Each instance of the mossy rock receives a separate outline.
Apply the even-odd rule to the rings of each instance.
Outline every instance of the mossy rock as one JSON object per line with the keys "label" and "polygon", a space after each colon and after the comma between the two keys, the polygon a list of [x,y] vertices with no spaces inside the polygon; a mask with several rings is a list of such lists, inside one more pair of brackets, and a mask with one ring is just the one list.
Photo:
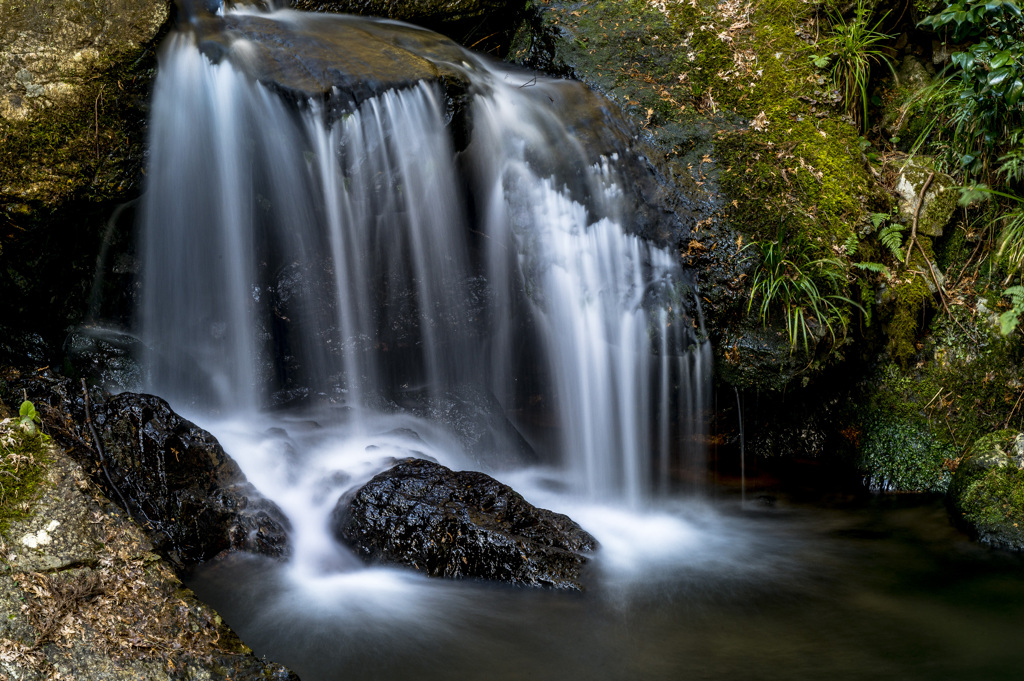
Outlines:
{"label": "mossy rock", "polygon": [[954,519],[963,524],[984,543],[997,547],[1020,551],[1024,549],[1024,435],[1014,430],[1002,430],[979,438],[956,470],[948,497]]}
{"label": "mossy rock", "polygon": [[917,216],[917,233],[933,237],[942,237],[945,226],[949,223],[957,207],[960,195],[959,186],[951,177],[943,173],[936,172],[933,158],[917,157],[912,159],[901,161],[897,169],[899,173],[896,189],[900,197],[899,208],[901,216],[908,225],[912,223]]}
{"label": "mossy rock", "polygon": [[141,191],[150,87],[156,65],[156,47],[171,22],[167,0],[6,0],[0,3],[0,157],[0,291],[0,354],[18,362],[54,361],[51,348],[61,345],[66,328],[79,322],[87,305],[103,236],[130,241],[130,211],[110,230],[107,224],[118,207],[135,199]]}
{"label": "mossy rock", "polygon": [[[809,380],[846,352],[842,327],[851,315],[844,302],[838,318],[827,320],[837,335],[824,334],[807,353],[776,342],[785,327],[782,311],[774,309],[767,329],[751,330],[746,319],[754,258],[741,249],[752,241],[773,241],[782,233],[786,242],[798,243],[809,260],[845,257],[842,248],[865,218],[871,180],[861,161],[858,129],[835,105],[809,55],[816,7],[794,0],[772,0],[753,9],[701,0],[693,3],[660,4],[637,0],[582,3],[554,0],[533,5],[510,50],[510,61],[580,80],[607,95],[631,116],[642,134],[656,145],[653,160],[667,177],[689,181],[705,193],[706,211],[698,212],[694,230],[676,245],[682,261],[697,270],[708,332],[715,343],[719,378],[739,386],[780,390],[797,377]],[[853,299],[849,291],[830,291],[826,293]]]}
{"label": "mossy rock", "polygon": [[957,454],[955,446],[929,426],[926,421],[880,410],[865,422],[860,442],[859,468],[863,473],[866,485],[874,492],[928,492],[945,493],[950,484],[951,470]]}

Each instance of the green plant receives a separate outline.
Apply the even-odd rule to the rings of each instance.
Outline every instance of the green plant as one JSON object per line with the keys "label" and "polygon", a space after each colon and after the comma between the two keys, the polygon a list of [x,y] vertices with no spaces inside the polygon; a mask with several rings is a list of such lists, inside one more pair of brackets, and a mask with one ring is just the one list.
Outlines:
{"label": "green plant", "polygon": [[34,405],[31,401],[25,400],[21,405],[19,411],[19,421],[23,430],[33,434],[38,432],[38,426],[41,426],[41,419]]}
{"label": "green plant", "polygon": [[896,37],[878,30],[888,11],[873,25],[869,25],[872,12],[866,5],[864,0],[858,0],[853,17],[849,22],[839,13],[831,14],[831,34],[817,41],[816,46],[821,52],[810,57],[818,68],[829,68],[829,77],[833,86],[841,95],[847,111],[863,128],[867,129],[869,97],[867,93],[872,63],[883,63],[895,74],[892,64],[881,47],[881,43]]}
{"label": "green plant", "polygon": [[999,318],[1000,330],[1003,335],[1009,335],[1016,329],[1019,323],[1021,315],[1024,314],[1024,286],[1013,286],[1003,291],[1003,296],[1011,299],[1011,308],[1001,314]]}
{"label": "green plant", "polygon": [[[759,321],[767,327],[773,309],[781,310],[785,317],[787,334],[792,351],[800,344],[809,352],[811,339],[821,335],[818,329],[825,329],[835,344],[837,325],[845,335],[847,320],[838,301],[860,308],[856,303],[832,291],[846,289],[846,271],[842,263],[834,259],[811,259],[806,248],[784,246],[781,233],[776,241],[754,242],[745,247],[757,251],[760,261],[753,276],[747,310],[748,315],[753,308],[755,299],[759,299],[757,311]],[[793,250],[792,257],[786,253],[787,248]],[[827,287],[823,290],[819,285],[819,281]]]}
{"label": "green plant", "polygon": [[954,43],[966,43],[965,48],[953,54],[948,72],[930,96],[937,104],[936,111],[951,124],[953,136],[948,145],[953,167],[961,167],[967,175],[989,177],[999,164],[1014,160],[1003,155],[1024,139],[1024,16],[1015,0],[957,0],[936,14],[925,18],[920,25],[935,30]]}

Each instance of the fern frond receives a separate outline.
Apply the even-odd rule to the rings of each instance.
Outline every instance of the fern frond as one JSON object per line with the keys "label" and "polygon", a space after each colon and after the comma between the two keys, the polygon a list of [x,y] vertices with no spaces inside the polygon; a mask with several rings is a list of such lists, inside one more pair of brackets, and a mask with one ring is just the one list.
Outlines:
{"label": "fern frond", "polygon": [[885,248],[887,248],[897,260],[902,260],[902,233],[906,227],[897,223],[891,223],[882,229],[879,233],[879,240]]}

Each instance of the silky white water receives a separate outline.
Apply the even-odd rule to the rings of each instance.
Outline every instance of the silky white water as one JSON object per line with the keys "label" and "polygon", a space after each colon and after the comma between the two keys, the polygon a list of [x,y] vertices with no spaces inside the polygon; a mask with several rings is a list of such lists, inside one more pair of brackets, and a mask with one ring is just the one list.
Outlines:
{"label": "silky white water", "polygon": [[[485,470],[515,466],[519,449],[562,472],[573,493],[640,506],[683,468],[701,467],[710,352],[692,315],[693,291],[673,255],[627,232],[629,219],[618,155],[595,156],[561,119],[557,103],[582,86],[500,69],[468,53],[462,67],[473,94],[464,114],[472,125],[468,145],[456,152],[440,88],[426,83],[373,97],[339,118],[317,100],[294,106],[238,70],[230,59],[211,64],[188,32],[173,36],[163,55],[153,103],[151,170],[142,212],[143,292],[142,335],[148,345],[149,390],[207,413],[254,419],[273,406],[344,410],[345,431],[358,438],[385,415],[431,417],[448,409],[439,426],[485,411],[488,420],[476,427],[472,462]],[[249,42],[240,39],[230,47],[243,63],[253,52]],[[296,22],[297,13],[278,11],[281,23]]]}
{"label": "silky white water", "polygon": [[[146,388],[215,434],[260,492],[274,500],[290,519],[288,562],[237,554],[208,563],[191,583],[257,652],[293,667],[305,681],[650,679],[895,680],[1018,679],[1021,666],[1019,613],[1024,604],[1020,560],[994,559],[951,529],[940,504],[876,501],[841,511],[748,505],[741,517],[700,498],[710,366],[694,289],[669,248],[644,240],[636,226],[635,164],[611,106],[577,85],[505,69],[466,52],[444,67],[463,73],[464,100],[454,108],[439,84],[426,81],[364,97],[347,109],[336,92],[308,98],[252,75],[263,46],[245,37],[196,35],[186,29],[171,36],[162,56],[152,109],[148,187],[140,209],[141,297],[138,332],[145,345]],[[452,468],[488,471],[538,505],[571,515],[600,541],[581,595],[431,579],[409,570],[364,566],[328,532],[328,517],[339,497],[406,456],[430,457]],[[219,18],[261,20],[260,30],[301,51],[306,27],[328,34],[339,24],[385,34],[391,24],[344,18],[228,11]]]}
{"label": "silky white water", "polygon": [[[171,35],[162,55],[152,106],[150,170],[140,218],[142,273],[141,335],[146,345],[147,388],[214,433],[259,491],[277,503],[289,519],[291,556],[285,566],[237,559],[211,569],[262,585],[267,594],[257,619],[299,621],[316,630],[318,620],[344,619],[363,634],[380,627],[385,638],[471,614],[478,587],[437,584],[408,571],[365,567],[329,532],[330,513],[340,497],[405,456],[429,457],[454,469],[476,469],[495,475],[538,505],[571,515],[602,542],[591,579],[615,590],[687,566],[706,571],[738,563],[721,519],[699,506],[678,506],[671,493],[693,495],[703,474],[710,351],[701,333],[692,284],[672,253],[631,233],[630,177],[623,152],[592,148],[610,114],[580,85],[504,69],[466,52],[460,66],[470,94],[454,115],[439,84],[426,82],[379,94],[340,114],[329,98],[295,102],[247,75],[243,67],[259,52],[249,40],[237,39],[217,64],[201,52],[198,37],[187,31]],[[335,19],[284,11],[256,17],[287,27],[313,21],[327,32]]]}

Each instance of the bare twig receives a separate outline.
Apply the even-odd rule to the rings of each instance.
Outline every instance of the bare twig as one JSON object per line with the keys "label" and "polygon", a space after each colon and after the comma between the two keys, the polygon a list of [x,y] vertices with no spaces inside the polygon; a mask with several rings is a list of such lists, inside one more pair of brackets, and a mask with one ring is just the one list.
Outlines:
{"label": "bare twig", "polygon": [[913,244],[917,242],[917,229],[919,220],[919,216],[925,195],[934,177],[935,173],[931,172],[927,178],[919,194],[915,210],[913,215],[911,236],[904,262],[905,266],[909,264]]}
{"label": "bare twig", "polygon": [[126,513],[131,517],[131,511],[125,499],[118,488],[113,482],[106,464],[103,446],[94,425],[91,415],[90,402],[86,380],[82,378],[81,383],[84,400],[86,421],[90,432],[98,455],[99,463],[110,488],[116,493]]}
{"label": "bare twig", "polygon": [[1024,391],[1022,391],[1018,397],[1016,402],[1013,408],[1007,418],[1003,426],[1004,429],[1008,428],[1013,415],[1017,409],[1020,404],[1022,398],[1024,398]]}

